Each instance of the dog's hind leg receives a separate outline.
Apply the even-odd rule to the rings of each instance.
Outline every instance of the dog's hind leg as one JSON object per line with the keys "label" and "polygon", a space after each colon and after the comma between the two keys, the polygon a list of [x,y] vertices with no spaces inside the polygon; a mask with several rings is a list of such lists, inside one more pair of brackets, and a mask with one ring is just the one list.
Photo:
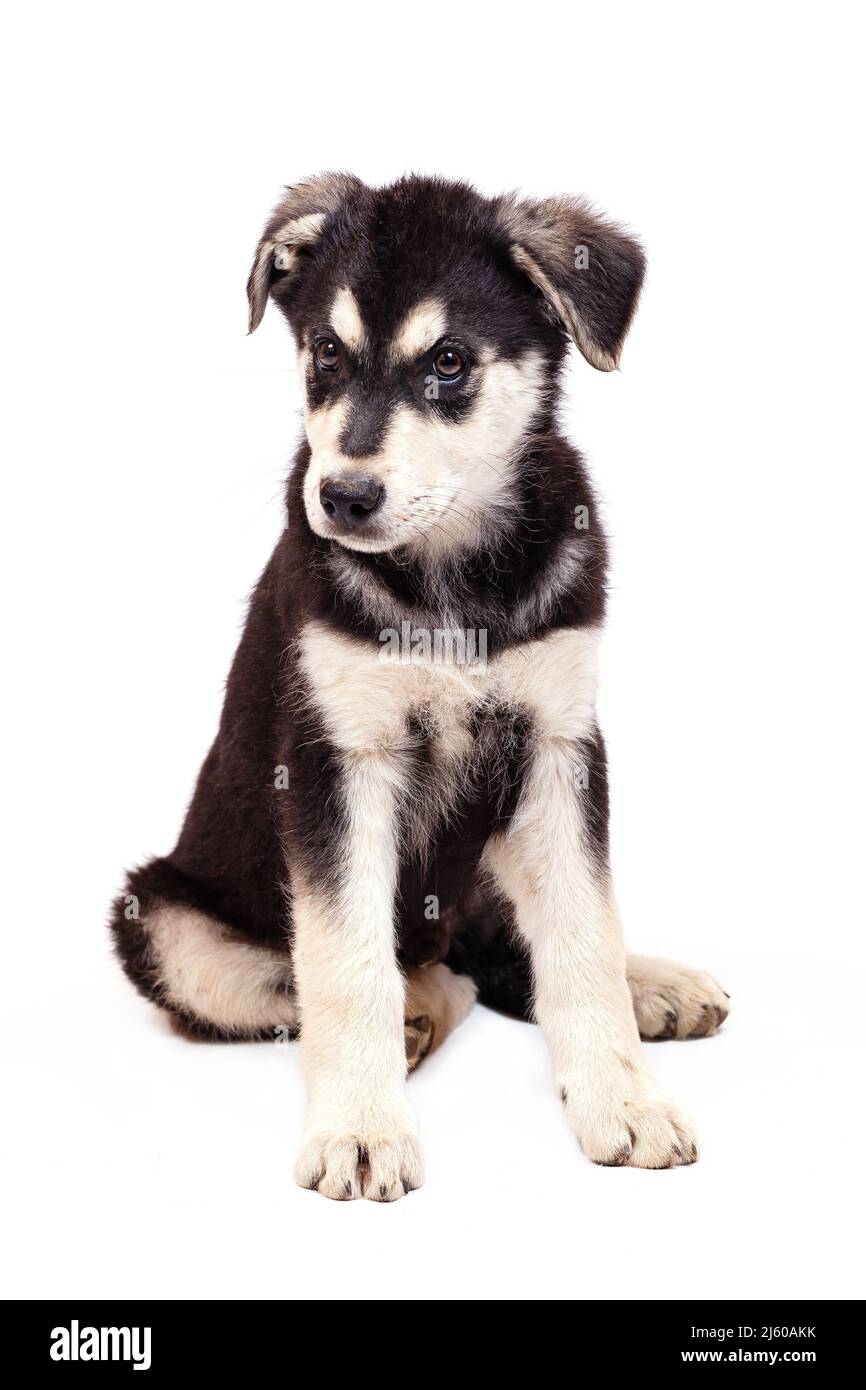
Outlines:
{"label": "dog's hind leg", "polygon": [[130,884],[139,891],[117,899],[111,922],[115,950],[128,976],[142,994],[162,1008],[185,1031],[200,1037],[226,1040],[268,1038],[297,1033],[298,1017],[288,940],[284,949],[248,940],[226,923],[194,905],[144,891],[147,869],[131,877]]}
{"label": "dog's hind leg", "polygon": [[[128,916],[131,894],[117,901],[111,924],[116,950],[127,974],[142,994],[167,1012],[177,1029],[196,1038],[226,1041],[281,1038],[299,1033],[299,1015],[288,944],[284,950],[243,939],[227,924],[191,904],[155,897],[133,897],[134,911]],[[408,1070],[412,1070],[463,1021],[478,996],[476,986],[468,976],[457,976],[442,963],[428,969],[408,972],[406,983],[404,1032]]]}
{"label": "dog's hind leg", "polygon": [[712,1036],[721,1026],[730,1011],[730,997],[709,974],[682,966],[668,960],[634,955],[627,957],[627,977],[640,1034],[644,1040],[682,1039]]}
{"label": "dog's hind leg", "polygon": [[477,986],[467,975],[457,975],[440,962],[425,970],[413,971],[407,975],[406,984],[404,1029],[408,1069],[412,1071],[424,1058],[441,1046],[447,1036],[465,1019],[477,997]]}
{"label": "dog's hind leg", "polygon": [[[530,1022],[534,1018],[529,950],[516,936],[512,912],[491,893],[478,891],[466,906],[460,928],[453,939],[448,961],[455,969],[474,978],[481,1004]],[[687,1039],[711,1036],[719,1030],[730,1012],[730,997],[710,974],[665,959],[629,954],[626,959],[626,974],[640,1035],[643,1040]]]}

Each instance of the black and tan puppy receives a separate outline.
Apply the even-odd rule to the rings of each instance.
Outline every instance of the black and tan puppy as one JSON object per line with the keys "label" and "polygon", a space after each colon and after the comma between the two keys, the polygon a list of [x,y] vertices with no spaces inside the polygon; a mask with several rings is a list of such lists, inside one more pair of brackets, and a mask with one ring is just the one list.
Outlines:
{"label": "black and tan puppy", "polygon": [[311,1099],[298,1181],[331,1197],[392,1200],[422,1182],[422,1152],[405,1088],[406,1071],[462,1020],[475,999],[539,1021],[547,1040],[566,1117],[586,1153],[597,1163],[657,1167],[691,1163],[698,1153],[692,1127],[657,1089],[641,1055],[639,1039],[712,1033],[726,1016],[727,998],[710,977],[663,962],[626,956],[608,869],[606,757],[595,714],[598,646],[605,605],[605,543],[579,453],[558,433],[555,408],[569,339],[601,371],[615,367],[640,290],[645,261],[637,243],[580,201],[485,199],[467,185],[414,177],[375,191],[349,176],[324,176],[287,191],[258,245],[248,287],[252,330],[272,296],[292,326],[304,381],[306,432],[287,486],[287,525],[256,589],[228,684],[222,719],[174,852],[132,873],[112,919],[117,951],[134,984],[192,1030],[213,1037],[272,1037],[275,1027],[299,1029]]}

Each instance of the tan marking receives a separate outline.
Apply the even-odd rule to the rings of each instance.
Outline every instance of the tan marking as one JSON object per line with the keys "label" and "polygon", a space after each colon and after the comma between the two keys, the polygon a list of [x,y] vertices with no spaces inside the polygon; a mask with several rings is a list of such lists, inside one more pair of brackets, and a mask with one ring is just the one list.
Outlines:
{"label": "tan marking", "polygon": [[324,213],[316,212],[290,219],[282,225],[273,235],[272,239],[276,244],[285,243],[292,245],[311,245],[320,238],[326,218]]}
{"label": "tan marking", "polygon": [[329,316],[329,323],[341,341],[355,353],[360,352],[366,346],[367,338],[358,303],[354,293],[347,287],[343,287],[338,292],[332,304]]}
{"label": "tan marking", "polygon": [[425,970],[410,972],[406,980],[405,1027],[408,1065],[411,1071],[422,1060],[440,1047],[448,1035],[465,1019],[477,997],[477,990],[473,981],[466,976],[458,976],[441,962]]}
{"label": "tan marking", "polygon": [[419,303],[406,317],[395,335],[389,353],[395,361],[413,361],[433,347],[446,334],[447,328],[446,308],[440,299],[430,298]]}

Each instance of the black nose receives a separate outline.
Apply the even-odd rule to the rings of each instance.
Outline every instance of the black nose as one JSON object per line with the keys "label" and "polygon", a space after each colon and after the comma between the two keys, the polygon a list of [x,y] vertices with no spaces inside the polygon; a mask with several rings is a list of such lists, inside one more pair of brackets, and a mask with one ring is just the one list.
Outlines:
{"label": "black nose", "polygon": [[328,517],[350,528],[355,528],[363,524],[366,520],[381,504],[384,494],[383,486],[367,476],[346,475],[330,479],[322,483],[319,496],[322,507]]}

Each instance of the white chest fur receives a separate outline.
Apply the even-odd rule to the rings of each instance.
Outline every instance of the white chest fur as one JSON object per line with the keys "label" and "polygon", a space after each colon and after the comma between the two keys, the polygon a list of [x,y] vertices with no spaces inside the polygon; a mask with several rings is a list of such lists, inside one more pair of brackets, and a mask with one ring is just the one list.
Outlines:
{"label": "white chest fur", "polygon": [[300,634],[300,658],[313,701],[334,744],[346,753],[398,752],[407,746],[407,720],[422,717],[426,733],[443,756],[464,757],[471,749],[473,720],[486,708],[512,708],[529,714],[536,737],[572,742],[590,735],[594,723],[600,628],[562,629],[512,648],[480,665],[462,665],[454,660],[392,655],[368,642],[343,635],[322,624],[311,623]]}

